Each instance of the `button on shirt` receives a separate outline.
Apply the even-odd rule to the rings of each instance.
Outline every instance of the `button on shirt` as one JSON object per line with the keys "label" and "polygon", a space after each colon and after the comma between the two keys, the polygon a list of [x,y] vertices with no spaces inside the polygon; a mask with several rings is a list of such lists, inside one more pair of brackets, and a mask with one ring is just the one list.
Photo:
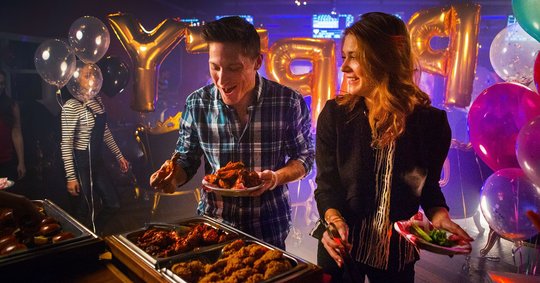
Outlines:
{"label": "button on shirt", "polygon": [[[285,166],[286,162],[291,159],[301,162],[308,173],[311,169],[314,161],[314,150],[311,132],[310,112],[301,95],[291,89],[257,75],[255,90],[256,99],[248,109],[249,118],[244,128],[234,108],[226,105],[214,84],[208,85],[194,92],[188,97],[180,126],[180,134],[176,149],[181,155],[179,162],[191,179],[200,165],[201,156],[204,155],[206,174],[214,173],[229,162],[242,161],[249,170],[262,171],[268,169],[275,171]],[[291,225],[291,211],[287,189],[279,185],[274,190],[266,192],[259,197],[229,197],[203,191],[197,212],[213,217],[267,242],[282,247]]]}

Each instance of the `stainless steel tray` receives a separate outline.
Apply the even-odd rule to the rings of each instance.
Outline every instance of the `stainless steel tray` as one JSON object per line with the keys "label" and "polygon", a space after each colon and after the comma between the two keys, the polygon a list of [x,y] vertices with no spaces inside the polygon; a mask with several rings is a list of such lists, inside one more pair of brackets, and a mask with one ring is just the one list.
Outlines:
{"label": "stainless steel tray", "polygon": [[[216,246],[203,252],[193,255],[188,258],[180,258],[172,259],[166,262],[163,262],[160,271],[167,280],[171,282],[189,283],[191,282],[185,280],[171,270],[172,266],[177,263],[184,262],[188,262],[194,260],[198,260],[206,264],[215,263],[222,254],[222,249],[226,244],[226,243],[219,246]],[[293,268],[261,282],[287,282],[293,279],[298,279],[310,265],[309,263],[287,252],[255,239],[244,239],[245,245],[256,244],[263,246],[270,250],[277,250],[283,253],[283,257],[291,263]]]}
{"label": "stainless steel tray", "polygon": [[162,263],[173,259],[190,257],[198,253],[203,252],[216,246],[223,244],[221,243],[197,247],[189,251],[168,257],[156,257],[151,255],[146,252],[136,244],[139,237],[145,233],[148,229],[155,228],[167,230],[175,230],[181,235],[186,234],[192,229],[190,228],[199,224],[203,224],[222,231],[228,235],[228,239],[223,243],[227,243],[242,236],[240,232],[222,224],[206,216],[199,216],[195,217],[183,219],[170,223],[149,223],[143,228],[121,234],[116,237],[123,245],[134,253],[148,264],[157,269],[161,267]]}
{"label": "stainless steel tray", "polygon": [[37,205],[43,207],[44,211],[47,215],[55,218],[60,224],[63,231],[71,232],[76,237],[55,243],[49,243],[42,246],[29,248],[25,251],[17,252],[0,257],[0,269],[2,270],[7,267],[10,267],[18,263],[25,264],[35,259],[39,259],[40,261],[45,257],[56,254],[61,254],[65,256],[69,255],[69,250],[77,249],[88,244],[94,244],[102,241],[93,233],[55,204],[51,201],[46,199],[44,200],[33,200],[32,202]]}

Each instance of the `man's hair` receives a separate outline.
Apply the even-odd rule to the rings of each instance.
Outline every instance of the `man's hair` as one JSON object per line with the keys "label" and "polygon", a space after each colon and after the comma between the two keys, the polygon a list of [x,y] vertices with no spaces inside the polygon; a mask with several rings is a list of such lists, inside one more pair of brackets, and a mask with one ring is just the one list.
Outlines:
{"label": "man's hair", "polygon": [[239,16],[232,16],[230,17],[224,17],[218,20],[210,22],[204,26],[202,35],[204,40],[208,43],[214,42],[225,43],[236,43],[240,44],[244,54],[249,57],[254,58],[260,55],[260,38],[254,26]]}

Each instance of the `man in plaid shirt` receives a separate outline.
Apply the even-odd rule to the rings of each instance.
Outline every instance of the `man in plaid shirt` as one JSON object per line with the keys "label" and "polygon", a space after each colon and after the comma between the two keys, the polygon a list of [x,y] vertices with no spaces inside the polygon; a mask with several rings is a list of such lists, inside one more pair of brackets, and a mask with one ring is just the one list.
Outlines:
{"label": "man in plaid shirt", "polygon": [[311,125],[310,112],[301,95],[291,89],[262,77],[257,72],[261,65],[260,39],[254,27],[242,18],[236,16],[223,18],[204,25],[203,37],[209,45],[209,68],[213,83],[197,90],[188,97],[180,126],[180,134],[176,148],[179,158],[170,174],[164,178],[160,176],[168,162],[151,176],[151,183],[157,190],[172,191],[192,178],[200,165],[200,158],[204,154],[206,174],[214,173],[229,162],[243,161],[248,170],[257,171],[264,185],[246,197],[225,196],[209,191],[203,191],[197,212],[213,217],[280,248],[285,249],[285,241],[292,222],[287,183],[300,179],[309,173],[314,161],[314,148],[310,129]]}

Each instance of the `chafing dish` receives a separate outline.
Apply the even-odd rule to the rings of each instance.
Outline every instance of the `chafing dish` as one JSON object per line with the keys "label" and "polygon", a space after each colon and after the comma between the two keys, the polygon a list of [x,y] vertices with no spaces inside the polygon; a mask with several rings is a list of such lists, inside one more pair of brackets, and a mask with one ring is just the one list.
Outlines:
{"label": "chafing dish", "polygon": [[227,235],[227,239],[224,243],[230,242],[230,241],[240,237],[240,233],[236,230],[215,221],[209,217],[201,216],[175,221],[171,224],[165,223],[149,223],[143,228],[121,234],[117,238],[119,241],[136,254],[147,263],[159,269],[161,263],[169,260],[172,258],[182,258],[189,257],[197,253],[202,252],[215,246],[216,244],[198,246],[188,251],[169,256],[160,257],[151,255],[138,246],[137,243],[138,239],[147,231],[153,228],[166,231],[176,231],[181,236],[187,235],[196,225],[201,224],[206,225],[215,229],[218,231]]}
{"label": "chafing dish", "polygon": [[71,232],[75,237],[54,243],[49,243],[41,246],[31,247],[24,251],[19,251],[9,254],[0,257],[0,274],[10,272],[25,270],[24,268],[36,266],[41,266],[51,262],[60,263],[63,261],[78,260],[80,261],[86,258],[90,258],[97,260],[99,253],[103,252],[105,246],[102,240],[50,200],[33,200],[32,202],[36,205],[43,208],[44,212],[58,221],[61,226],[63,231]]}
{"label": "chafing dish", "polygon": [[[188,258],[178,258],[172,259],[166,262],[162,263],[161,271],[168,280],[172,282],[185,283],[192,283],[192,282],[174,273],[172,267],[176,264],[181,263],[185,263],[196,260],[201,262],[204,264],[212,264],[217,262],[221,257],[223,253],[222,249],[227,244],[222,244],[206,251],[195,254]],[[244,240],[246,246],[253,244],[259,245],[269,250],[275,250],[280,251],[283,255],[283,259],[289,262],[292,268],[286,271],[277,274],[262,282],[287,282],[297,277],[306,271],[308,268],[309,263],[287,252],[267,244],[261,241],[253,239]],[[245,267],[250,267],[246,265]]]}

